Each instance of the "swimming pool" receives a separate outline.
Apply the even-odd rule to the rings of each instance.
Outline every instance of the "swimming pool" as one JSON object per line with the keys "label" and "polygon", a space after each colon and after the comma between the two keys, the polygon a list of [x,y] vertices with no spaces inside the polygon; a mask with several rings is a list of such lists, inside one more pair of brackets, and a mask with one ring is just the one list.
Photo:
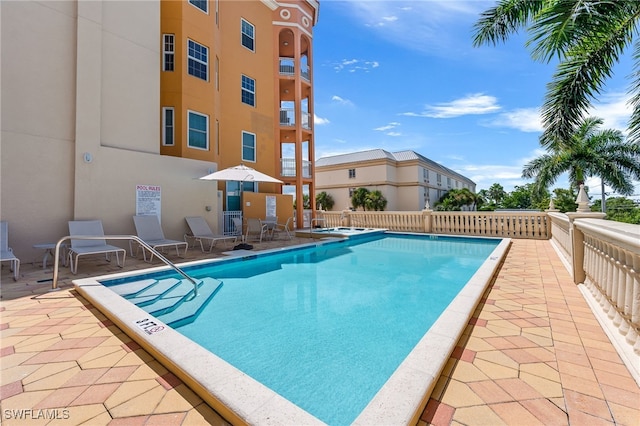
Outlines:
{"label": "swimming pool", "polygon": [[[297,411],[284,401],[291,401],[322,421],[330,424],[369,423],[389,419],[390,423],[406,422],[415,417],[446,360],[499,261],[499,252],[505,250],[504,241],[486,239],[434,238],[392,235],[383,238],[375,237],[353,244],[334,242],[256,256],[251,260],[195,265],[187,270],[194,276],[213,275],[224,283],[209,305],[214,307],[211,314],[202,314],[205,325],[197,321],[180,328],[181,333],[196,339],[215,334],[213,352],[284,398],[277,398],[252,383],[241,392],[259,400],[263,404],[238,406],[238,401],[228,401],[242,380],[230,381],[211,374],[199,378],[215,388],[215,399],[244,421],[254,422],[267,414],[247,412],[264,404],[264,398],[275,401],[268,419],[281,418],[283,424],[292,423],[291,415],[305,423],[318,420]],[[459,273],[465,264],[471,265],[470,248],[459,249],[463,241],[487,246],[481,259],[490,258],[475,272],[482,260],[473,265],[459,286],[454,288],[441,308],[429,305],[439,288],[427,285],[419,273],[420,269],[435,270],[435,265],[447,263],[449,268],[439,269],[435,279],[439,282]],[[258,310],[263,318],[282,317],[284,322],[270,326],[252,315]],[[160,353],[161,357],[188,358],[184,347],[172,346],[176,354]],[[424,244],[447,246],[447,253],[426,253]],[[172,330],[148,334],[144,321],[139,327],[149,340],[163,341],[157,337]],[[193,365],[179,367],[188,384],[198,386],[190,376]],[[363,388],[353,388],[364,376],[376,376],[374,381],[367,380]],[[140,311],[124,325],[141,324]],[[299,346],[308,349],[297,361],[293,355]],[[369,357],[376,347],[382,348],[382,358]],[[450,304],[447,315],[440,313],[453,297],[459,302]],[[292,376],[293,382],[278,383],[279,376]],[[385,263],[399,268],[393,274],[387,274]],[[255,283],[248,270],[249,265],[260,276]],[[372,275],[361,277],[353,273],[358,270],[371,271]],[[77,288],[95,290],[100,287],[78,283]],[[314,394],[324,394],[317,403],[310,401]],[[297,269],[296,280],[291,279],[291,268]],[[355,341],[358,335],[366,337],[365,343]],[[325,338],[339,335],[338,343]],[[286,308],[275,313],[274,304]],[[329,360],[329,366],[319,364],[322,359]],[[392,242],[392,247],[382,247],[383,242]],[[373,264],[364,264],[366,259],[374,259]],[[412,333],[398,333],[409,327]],[[461,264],[453,261],[455,257],[464,260]],[[138,278],[149,279],[153,275],[147,274]],[[221,365],[217,358],[209,364]],[[347,311],[352,311],[356,316],[346,316]],[[155,329],[164,324],[157,320]],[[479,277],[479,284],[469,286]],[[382,283],[378,288],[371,285],[376,282]],[[241,349],[228,351],[239,344]]]}

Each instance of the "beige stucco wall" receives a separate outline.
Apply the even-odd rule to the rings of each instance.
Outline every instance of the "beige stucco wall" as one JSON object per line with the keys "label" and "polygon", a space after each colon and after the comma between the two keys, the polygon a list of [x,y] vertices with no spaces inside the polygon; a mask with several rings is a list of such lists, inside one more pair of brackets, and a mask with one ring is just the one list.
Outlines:
{"label": "beige stucco wall", "polygon": [[[341,164],[316,168],[316,193],[324,191],[333,197],[335,202],[333,210],[342,210],[351,206],[348,188],[356,188],[363,187],[371,191],[380,190],[388,202],[385,211],[417,211],[423,209],[428,197],[431,208],[448,189],[447,182],[447,175],[441,174],[441,187],[437,183],[437,176],[438,172],[428,169],[426,182],[423,173],[425,166],[418,161],[412,160],[405,162],[398,162],[385,159]],[[356,173],[356,178],[349,178],[348,169],[355,169]],[[452,178],[452,188],[455,188],[455,178]]]}
{"label": "beige stucco wall", "polygon": [[[159,155],[159,68],[160,60],[159,1],[129,2],[98,1],[60,2],[2,1],[0,5],[1,43],[1,63],[0,218],[9,222],[9,243],[18,257],[29,262],[40,253],[32,248],[33,244],[55,241],[68,233],[67,221],[74,219],[102,218],[106,234],[131,234],[134,230],[132,218],[136,207],[136,183],[161,186],[162,224],[167,238],[181,239],[185,228],[184,215],[205,216],[214,231],[218,231],[220,205],[215,183],[196,179],[208,173],[213,163]],[[84,162],[84,153],[91,153],[91,162]]]}

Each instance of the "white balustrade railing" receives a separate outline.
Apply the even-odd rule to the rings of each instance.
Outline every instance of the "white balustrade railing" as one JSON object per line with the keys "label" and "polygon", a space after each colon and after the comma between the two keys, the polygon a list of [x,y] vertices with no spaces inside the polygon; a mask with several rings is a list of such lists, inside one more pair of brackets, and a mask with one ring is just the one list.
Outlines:
{"label": "white balustrade railing", "polygon": [[550,223],[547,213],[539,212],[516,213],[510,212],[438,212],[429,210],[400,212],[396,211],[354,211],[346,210],[342,212],[322,212],[327,226],[350,226],[388,229],[393,231],[416,232],[427,232],[439,234],[455,234],[459,235],[546,239],[550,238]]}
{"label": "white balustrade railing", "polygon": [[554,243],[563,257],[570,263],[572,256],[572,247],[570,233],[571,222],[566,214],[549,212],[549,216],[551,223],[551,238]]}
{"label": "white balustrade railing", "polygon": [[431,232],[441,234],[452,234],[478,236],[490,236],[515,238],[548,239],[550,235],[550,228],[547,214],[542,212],[443,212],[431,212],[432,220]]}
{"label": "white balustrade railing", "polygon": [[584,250],[583,268],[585,277],[584,283],[618,331],[633,348],[636,353],[640,354],[640,280],[639,276],[640,268],[640,235],[637,225],[632,225],[595,219],[576,219],[573,224],[580,233],[583,240]]}

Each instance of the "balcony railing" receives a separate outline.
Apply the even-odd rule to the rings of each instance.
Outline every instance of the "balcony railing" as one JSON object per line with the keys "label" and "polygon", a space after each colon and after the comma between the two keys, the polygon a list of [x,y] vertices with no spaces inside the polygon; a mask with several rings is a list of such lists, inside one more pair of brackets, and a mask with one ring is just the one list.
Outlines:
{"label": "balcony railing", "polygon": [[[294,158],[281,158],[281,177],[296,177],[296,163]],[[311,178],[311,168],[312,166],[310,161],[302,161],[302,177],[307,178]]]}
{"label": "balcony railing", "polygon": [[280,111],[280,126],[284,126],[286,127],[291,126],[291,127],[295,126],[295,110],[291,108],[291,109],[287,108],[285,109],[281,108]]}
{"label": "balcony railing", "polygon": [[294,76],[295,74],[295,63],[293,59],[291,58],[280,58],[279,63],[279,71],[280,75],[290,76]]}
{"label": "balcony railing", "polygon": [[310,81],[310,77],[309,68],[308,66],[303,66],[301,70],[301,77],[308,82]]}
{"label": "balcony railing", "polygon": [[302,127],[306,129],[311,129],[311,123],[312,123],[310,114],[306,112],[302,112],[301,116],[302,122]]}

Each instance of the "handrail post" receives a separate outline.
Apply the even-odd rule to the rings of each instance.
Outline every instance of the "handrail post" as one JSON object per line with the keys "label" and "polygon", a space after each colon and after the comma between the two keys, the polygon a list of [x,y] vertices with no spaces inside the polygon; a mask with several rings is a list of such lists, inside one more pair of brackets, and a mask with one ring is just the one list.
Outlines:
{"label": "handrail post", "polygon": [[148,250],[154,255],[181,275],[192,283],[194,287],[194,297],[198,297],[198,282],[187,274],[156,250],[137,236],[130,235],[128,236],[118,235],[116,236],[66,236],[62,238],[56,243],[55,252],[52,286],[52,291],[58,290],[58,284],[59,250],[61,245],[64,241],[72,239],[87,240],[105,240],[109,239],[124,240],[133,240]]}

